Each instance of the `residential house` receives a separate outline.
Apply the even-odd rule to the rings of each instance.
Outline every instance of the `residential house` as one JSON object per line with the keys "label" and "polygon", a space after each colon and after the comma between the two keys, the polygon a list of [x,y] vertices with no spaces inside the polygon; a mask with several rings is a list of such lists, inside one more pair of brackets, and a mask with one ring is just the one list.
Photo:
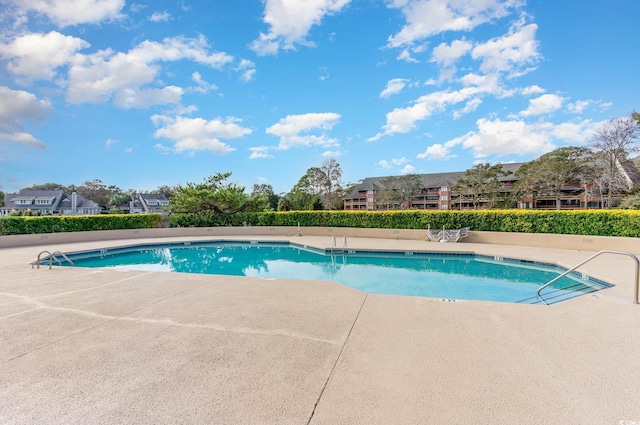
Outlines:
{"label": "residential house", "polygon": [[140,213],[144,214],[155,213],[167,213],[170,207],[170,202],[164,194],[153,194],[147,193],[141,194],[140,193],[132,195],[132,199],[127,206],[122,206],[120,209],[128,211],[131,213]]}
{"label": "residential house", "polygon": [[5,194],[4,205],[0,207],[0,216],[6,216],[27,211],[34,215],[88,215],[99,214],[101,210],[99,205],[95,202],[87,199],[74,192],[70,195],[65,194],[62,190],[45,190],[23,189],[18,193]]}

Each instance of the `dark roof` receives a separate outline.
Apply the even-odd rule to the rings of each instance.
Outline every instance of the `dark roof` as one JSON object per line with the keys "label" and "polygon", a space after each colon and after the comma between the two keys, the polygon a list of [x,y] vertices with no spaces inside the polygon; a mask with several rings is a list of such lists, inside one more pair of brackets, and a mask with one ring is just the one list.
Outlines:
{"label": "dark roof", "polygon": [[[6,194],[3,209],[10,209],[24,210],[28,209],[33,211],[42,210],[49,210],[57,208],[60,201],[64,195],[62,190],[47,190],[27,189],[23,189],[18,193]],[[34,201],[39,199],[43,200],[45,199],[51,201],[46,204],[41,204],[31,203],[27,205],[23,204],[17,204],[18,201]]]}
{"label": "dark roof", "polygon": [[[457,181],[465,175],[465,172],[447,172],[443,173],[419,174],[423,188],[433,188],[446,186],[450,187],[455,185]],[[399,177],[397,176],[384,176],[380,177],[367,177],[360,183],[354,186],[352,190],[344,199],[358,198],[358,192],[373,190],[377,191],[384,187],[384,180],[390,177]],[[500,181],[509,181],[514,180],[513,174],[525,163],[509,163],[507,164],[501,164],[505,173],[512,173],[500,178]]]}
{"label": "dark roof", "polygon": [[[60,208],[71,208],[72,203],[71,196],[64,194],[62,190],[49,190],[23,189],[19,193],[5,194],[5,204],[3,208],[10,209],[51,210],[56,210]],[[87,199],[77,194],[77,208],[89,208],[98,207],[97,203]],[[20,204],[15,203],[20,200],[32,200],[45,199],[53,201],[47,204],[40,204],[32,203],[28,205]]]}
{"label": "dark roof", "polygon": [[164,194],[148,193],[143,193],[145,194],[140,194],[140,198],[141,197],[145,200],[150,200],[152,199],[162,201],[168,201],[168,200]]}

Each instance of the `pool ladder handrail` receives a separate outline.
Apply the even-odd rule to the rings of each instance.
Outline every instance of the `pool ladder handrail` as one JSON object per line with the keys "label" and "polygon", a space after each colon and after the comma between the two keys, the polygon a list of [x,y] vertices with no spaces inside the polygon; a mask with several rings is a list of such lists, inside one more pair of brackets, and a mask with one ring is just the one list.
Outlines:
{"label": "pool ladder handrail", "polygon": [[[336,249],[337,251],[337,242],[335,234],[334,236],[332,236],[331,246],[330,250],[332,254]],[[346,235],[343,237],[342,252],[345,252],[347,248],[347,239]]]}
{"label": "pool ladder handrail", "polygon": [[49,269],[53,268],[52,267],[53,260],[57,261],[59,265],[62,265],[62,261],[57,257],[58,255],[71,264],[72,267],[74,267],[73,261],[66,255],[60,251],[55,251],[52,253],[47,250],[43,250],[38,254],[36,262],[31,262],[32,270],[35,264],[39,270],[41,261],[41,256],[44,254],[48,254],[49,264]]}
{"label": "pool ladder handrail", "polygon": [[537,291],[538,298],[546,305],[549,305],[542,297],[540,293],[542,290],[563,277],[574,271],[578,268],[595,258],[606,253],[613,254],[626,255],[632,258],[635,262],[635,279],[634,304],[639,304],[640,261],[633,253],[623,251],[605,250],[601,250],[592,255],[575,266],[567,270],[555,278],[540,287]]}

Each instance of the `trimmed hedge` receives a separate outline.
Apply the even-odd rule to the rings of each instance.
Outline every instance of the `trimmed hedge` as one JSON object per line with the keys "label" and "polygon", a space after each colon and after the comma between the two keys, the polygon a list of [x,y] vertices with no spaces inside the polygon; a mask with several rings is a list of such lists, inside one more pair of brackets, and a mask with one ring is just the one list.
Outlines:
{"label": "trimmed hedge", "polygon": [[[368,228],[408,229],[446,228],[451,229],[466,227],[478,231],[566,234],[631,237],[640,237],[640,210],[587,210],[565,211],[515,210],[439,211],[410,210],[406,211],[308,211],[241,213],[231,215],[209,214],[171,214],[169,222],[170,227],[264,226],[343,227]],[[154,228],[162,226],[163,218],[161,214],[116,214],[110,215],[14,217],[0,217],[0,235],[28,234],[121,229]]]}
{"label": "trimmed hedge", "polygon": [[0,217],[0,235],[32,234],[66,232],[105,230],[136,229],[143,228],[152,228],[159,227],[162,221],[162,214],[125,214],[117,215],[113,215],[56,216],[20,216]]}
{"label": "trimmed hedge", "polygon": [[454,229],[468,227],[472,230],[481,231],[568,234],[603,236],[640,237],[640,211],[632,210],[578,210],[570,211],[516,210],[503,210],[428,211],[420,210],[394,211],[309,211],[242,213],[231,215],[221,215],[200,213],[194,214],[171,214],[169,227],[261,226],[291,226],[316,227],[345,227],[368,228],[411,229],[443,228]]}

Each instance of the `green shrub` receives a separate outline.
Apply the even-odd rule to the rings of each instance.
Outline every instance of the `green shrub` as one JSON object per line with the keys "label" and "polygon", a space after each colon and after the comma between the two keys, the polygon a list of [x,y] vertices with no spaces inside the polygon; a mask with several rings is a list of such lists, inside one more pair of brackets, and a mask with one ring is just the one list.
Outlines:
{"label": "green shrub", "polygon": [[316,227],[344,227],[367,228],[410,229],[444,228],[453,229],[467,227],[476,231],[514,232],[636,237],[640,237],[640,211],[630,210],[586,210],[564,211],[521,210],[511,209],[509,210],[428,211],[420,210],[396,211],[304,211],[243,213],[230,215],[210,214],[173,214],[170,219],[170,227],[264,226],[291,226]]}
{"label": "green shrub", "polygon": [[154,228],[159,226],[162,218],[161,214],[123,214],[121,215],[112,214],[106,215],[62,216],[13,216],[0,218],[0,235],[31,234],[86,231],[103,230],[136,229],[141,228]]}

